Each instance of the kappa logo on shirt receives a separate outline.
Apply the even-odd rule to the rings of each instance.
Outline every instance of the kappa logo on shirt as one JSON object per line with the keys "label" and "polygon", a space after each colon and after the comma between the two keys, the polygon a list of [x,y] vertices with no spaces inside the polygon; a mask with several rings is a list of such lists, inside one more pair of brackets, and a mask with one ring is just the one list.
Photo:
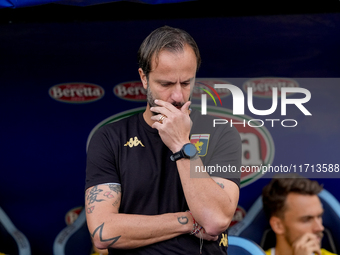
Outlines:
{"label": "kappa logo on shirt", "polygon": [[210,134],[192,134],[190,140],[191,143],[194,144],[198,152],[198,155],[201,156],[206,156],[208,150],[208,146],[209,142]]}
{"label": "kappa logo on shirt", "polygon": [[219,244],[219,246],[223,246],[222,245],[226,247],[228,247],[228,239],[227,234],[222,234],[222,236],[221,240]]}
{"label": "kappa logo on shirt", "polygon": [[135,146],[135,147],[139,145],[142,145],[140,146],[145,147],[140,140],[139,141],[136,135],[133,140],[133,138],[130,138],[129,142],[128,140],[126,144],[123,145],[125,146],[129,146],[131,148]]}

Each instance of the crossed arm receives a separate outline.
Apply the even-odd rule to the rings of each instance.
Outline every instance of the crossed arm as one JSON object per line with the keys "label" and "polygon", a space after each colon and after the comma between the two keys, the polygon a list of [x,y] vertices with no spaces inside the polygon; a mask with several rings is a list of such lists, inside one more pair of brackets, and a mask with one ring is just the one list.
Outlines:
{"label": "crossed arm", "polygon": [[[121,198],[121,190],[119,184],[103,184],[88,188],[85,195],[86,211],[86,215],[88,227],[95,246],[100,249],[112,248],[125,249],[132,249],[167,240],[183,234],[189,234],[193,228],[193,218],[189,212],[166,213],[166,214],[148,216],[144,215],[127,214],[119,213],[119,209]],[[214,219],[213,210],[221,211],[215,207],[211,208],[210,212],[203,210],[196,213],[192,211],[193,215],[199,216],[201,212],[202,214],[209,212],[206,216],[196,220],[206,229],[205,233],[202,233],[205,240],[217,240],[219,234],[227,228],[230,222],[236,206],[230,204],[231,215],[217,227]],[[219,193],[224,194],[224,200],[229,204],[231,199],[225,196],[227,189],[230,194],[230,190],[235,190],[237,195],[234,199],[238,200],[238,189],[237,185],[230,181],[219,178],[216,178],[215,183],[210,177],[207,181],[213,181],[213,185]],[[201,193],[207,193],[207,189],[203,192],[197,192],[197,199]],[[218,221],[221,218],[217,217]]]}
{"label": "crossed arm", "polygon": [[102,184],[87,189],[85,197],[86,205],[86,214],[88,226],[91,235],[95,246],[101,249],[111,247],[123,249],[131,249],[170,239],[181,234],[189,233],[192,229],[192,218],[188,212],[171,213],[151,216],[118,213],[121,197],[121,190],[119,184]]}

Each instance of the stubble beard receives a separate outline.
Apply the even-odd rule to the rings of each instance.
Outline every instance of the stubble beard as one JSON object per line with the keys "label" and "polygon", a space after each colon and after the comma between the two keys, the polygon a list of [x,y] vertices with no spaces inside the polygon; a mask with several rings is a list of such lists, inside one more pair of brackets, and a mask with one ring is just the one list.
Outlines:
{"label": "stubble beard", "polygon": [[[158,105],[154,103],[155,99],[152,93],[148,82],[147,87],[147,102],[150,108],[153,107],[159,106]],[[172,105],[173,105],[177,108],[179,109],[186,103],[182,102],[173,102]],[[157,115],[159,113],[152,112],[153,115]]]}
{"label": "stubble beard", "polygon": [[[155,99],[156,98],[154,98],[150,88],[149,84],[147,84],[147,102],[150,108],[153,107],[158,106],[154,103]],[[152,112],[153,115],[157,115],[157,113],[156,112]]]}

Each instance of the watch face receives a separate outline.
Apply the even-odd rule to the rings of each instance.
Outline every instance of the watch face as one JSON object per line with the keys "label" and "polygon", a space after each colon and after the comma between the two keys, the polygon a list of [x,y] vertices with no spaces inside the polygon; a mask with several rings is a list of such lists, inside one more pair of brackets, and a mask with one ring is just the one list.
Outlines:
{"label": "watch face", "polygon": [[196,145],[194,145],[190,143],[186,144],[185,144],[183,148],[184,154],[189,157],[190,157],[190,158],[195,156],[197,152],[197,150],[195,146]]}

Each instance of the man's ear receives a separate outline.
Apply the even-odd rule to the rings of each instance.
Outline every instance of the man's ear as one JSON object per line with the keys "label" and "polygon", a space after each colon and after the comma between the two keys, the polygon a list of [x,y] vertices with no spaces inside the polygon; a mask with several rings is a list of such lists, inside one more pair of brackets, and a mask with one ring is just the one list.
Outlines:
{"label": "man's ear", "polygon": [[140,67],[138,70],[140,76],[141,82],[142,80],[143,88],[146,89],[147,89],[147,78],[142,69]]}
{"label": "man's ear", "polygon": [[276,216],[272,216],[269,221],[270,224],[273,231],[277,234],[283,234],[285,230],[282,219]]}

